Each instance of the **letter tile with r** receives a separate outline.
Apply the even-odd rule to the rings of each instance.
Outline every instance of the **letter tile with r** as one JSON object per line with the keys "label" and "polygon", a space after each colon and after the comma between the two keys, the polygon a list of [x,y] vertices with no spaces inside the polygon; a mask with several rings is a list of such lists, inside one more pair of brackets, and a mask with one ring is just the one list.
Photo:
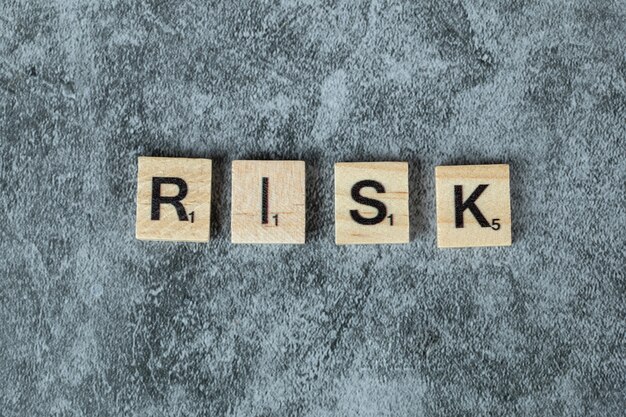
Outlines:
{"label": "letter tile with r", "polygon": [[511,246],[511,218],[509,180],[509,165],[505,164],[489,165],[439,166],[435,169],[437,218],[437,232],[438,248],[460,247],[493,246]]}
{"label": "letter tile with r", "polygon": [[211,193],[212,160],[206,159],[176,158],[159,157],[138,157],[136,230],[136,238],[142,240],[188,241],[201,242],[208,242],[210,233]]}

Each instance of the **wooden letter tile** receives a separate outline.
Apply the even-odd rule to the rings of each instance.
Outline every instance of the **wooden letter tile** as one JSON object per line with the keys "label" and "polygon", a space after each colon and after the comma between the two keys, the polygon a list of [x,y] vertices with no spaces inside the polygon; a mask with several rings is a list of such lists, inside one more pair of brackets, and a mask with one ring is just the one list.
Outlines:
{"label": "wooden letter tile", "polygon": [[408,177],[408,162],[358,162],[356,163],[335,163],[335,228],[337,244],[364,244],[409,243]]}
{"label": "wooden letter tile", "polygon": [[241,160],[232,162],[232,205],[231,228],[233,243],[272,244],[303,244],[305,240],[305,163],[301,161],[258,161]]}
{"label": "wooden letter tile", "polygon": [[207,242],[209,238],[211,203],[211,185],[212,161],[207,159],[170,158],[156,157],[138,157],[138,168],[136,230],[136,239],[147,240],[186,241]]}
{"label": "wooden letter tile", "polygon": [[436,181],[437,231],[438,247],[511,246],[511,220],[509,178],[509,164],[492,165],[442,166],[436,167],[435,175]]}

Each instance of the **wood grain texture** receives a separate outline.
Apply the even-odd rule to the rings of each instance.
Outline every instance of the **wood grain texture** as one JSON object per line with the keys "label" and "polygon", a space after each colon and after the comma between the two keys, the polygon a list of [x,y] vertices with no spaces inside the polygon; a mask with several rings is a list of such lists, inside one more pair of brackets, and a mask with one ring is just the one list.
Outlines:
{"label": "wood grain texture", "polygon": [[[136,238],[142,240],[154,240],[208,242],[210,232],[212,161],[208,159],[176,158],[157,157],[138,157],[137,193],[136,232]],[[184,207],[187,220],[181,220],[175,207],[171,204],[160,204],[160,210],[159,220],[152,220],[152,207],[153,181],[154,177],[173,177],[182,179],[187,187],[187,194],[180,202]],[[160,189],[161,196],[177,196],[181,188],[174,184],[161,184]]]}
{"label": "wood grain texture", "polygon": [[[438,166],[435,171],[436,186],[437,230],[438,248],[458,247],[499,246],[511,246],[511,218],[509,176],[509,165],[504,164],[488,165]],[[477,197],[474,203],[476,207],[490,226],[480,225],[477,217],[468,209],[462,210],[462,227],[457,227],[455,204],[455,186],[460,186],[461,201],[466,202],[481,185],[486,187]]]}
{"label": "wood grain texture", "polygon": [[[408,176],[408,162],[351,162],[335,164],[335,240],[337,245],[353,244],[409,243]],[[384,192],[379,192],[371,187],[365,187],[360,190],[360,196],[381,201],[385,205],[386,211],[385,219],[381,222],[373,225],[365,225],[357,223],[350,214],[350,210],[357,210],[360,215],[365,218],[375,218],[380,211],[375,207],[358,203],[352,198],[352,189],[358,182],[368,180],[376,181],[384,187]]]}
{"label": "wood grain texture", "polygon": [[[305,204],[305,163],[301,161],[261,161],[240,160],[232,162],[232,194],[231,239],[233,243],[270,244],[303,244],[305,240],[306,209]],[[266,194],[264,199],[263,187],[263,178],[266,178]],[[266,215],[263,219],[263,204],[266,200]]]}

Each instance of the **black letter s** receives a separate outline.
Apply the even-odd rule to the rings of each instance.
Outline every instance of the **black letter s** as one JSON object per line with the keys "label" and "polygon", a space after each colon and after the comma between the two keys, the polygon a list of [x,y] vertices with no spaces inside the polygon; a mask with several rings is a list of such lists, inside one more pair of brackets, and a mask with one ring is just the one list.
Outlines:
{"label": "black letter s", "polygon": [[387,215],[387,209],[384,203],[380,201],[365,197],[360,194],[362,188],[370,187],[375,189],[379,193],[384,193],[385,191],[384,186],[379,182],[372,180],[365,180],[357,182],[352,188],[351,195],[354,201],[361,204],[370,206],[378,210],[378,214],[372,218],[365,218],[359,214],[358,210],[350,210],[350,214],[353,220],[358,223],[364,225],[375,225],[383,221]]}

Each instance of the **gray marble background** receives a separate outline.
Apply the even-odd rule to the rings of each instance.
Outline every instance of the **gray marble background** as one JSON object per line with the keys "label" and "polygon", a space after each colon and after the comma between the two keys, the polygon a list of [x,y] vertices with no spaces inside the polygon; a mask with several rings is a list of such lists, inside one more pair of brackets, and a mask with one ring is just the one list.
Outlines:
{"label": "gray marble background", "polygon": [[[625,159],[626,155],[626,4],[624,0],[514,1],[192,1],[0,0],[0,416],[14,416],[544,416],[623,416],[626,405]],[[308,163],[308,244],[303,246],[237,246],[230,244],[230,160],[241,158],[301,158]],[[210,244],[141,242],[134,239],[136,160],[139,155],[206,157],[214,159],[214,219]],[[443,163],[511,163],[514,245],[509,248],[437,250],[435,232],[434,167]],[[398,246],[338,247],[333,244],[333,163],[354,160],[409,160],[412,243]]]}

